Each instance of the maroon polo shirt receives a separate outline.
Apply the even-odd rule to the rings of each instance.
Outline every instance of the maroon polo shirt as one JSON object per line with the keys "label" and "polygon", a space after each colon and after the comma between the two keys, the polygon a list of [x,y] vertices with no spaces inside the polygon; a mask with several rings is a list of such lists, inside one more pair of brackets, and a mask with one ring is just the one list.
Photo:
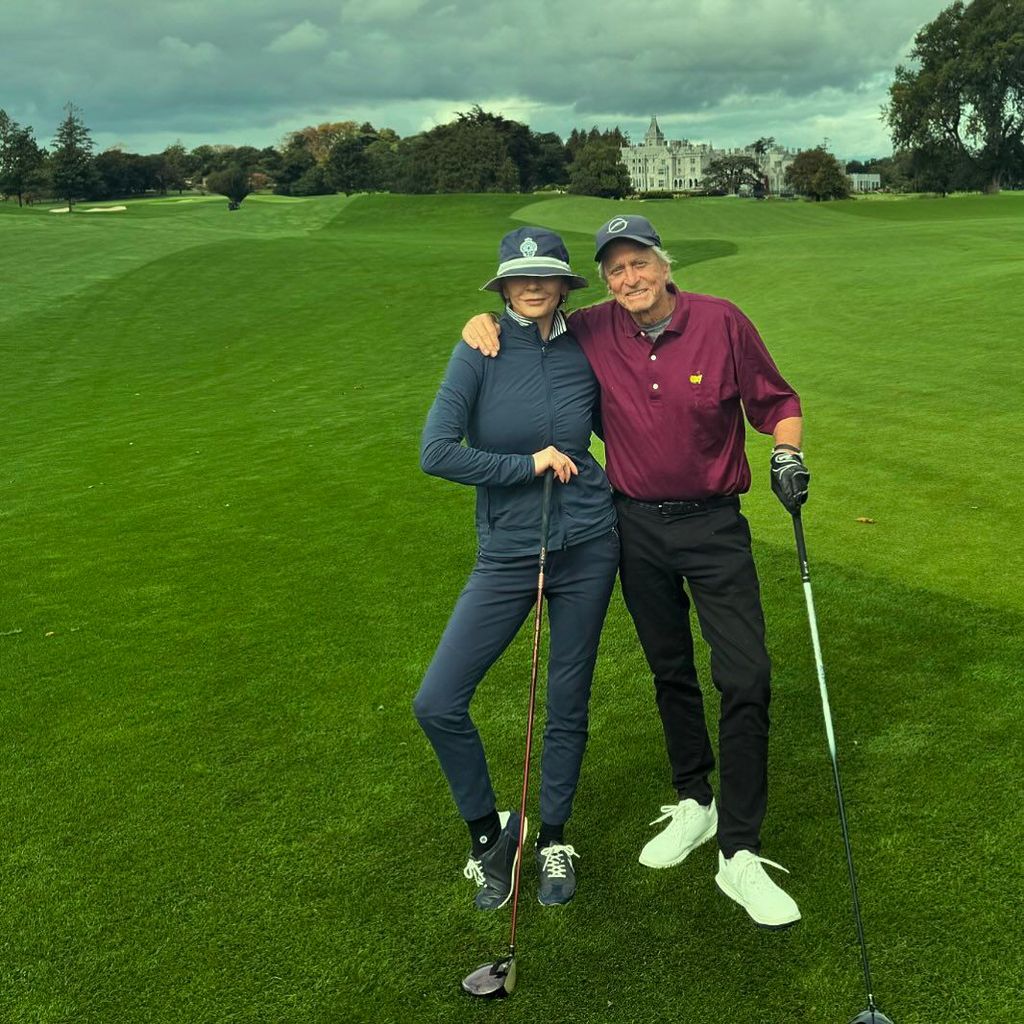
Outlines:
{"label": "maroon polo shirt", "polygon": [[638,500],[695,500],[747,492],[751,478],[744,448],[744,415],[759,432],[770,433],[781,419],[802,415],[798,396],[782,377],[754,326],[737,307],[725,299],[679,291],[671,284],[667,287],[677,297],[674,313],[662,336],[653,343],[625,309],[612,300],[573,312],[568,322],[599,379],[608,476],[614,489]]}

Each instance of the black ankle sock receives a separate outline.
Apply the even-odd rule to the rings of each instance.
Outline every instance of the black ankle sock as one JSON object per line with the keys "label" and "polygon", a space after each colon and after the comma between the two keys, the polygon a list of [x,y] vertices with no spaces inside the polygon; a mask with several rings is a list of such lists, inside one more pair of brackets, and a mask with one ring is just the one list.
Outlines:
{"label": "black ankle sock", "polygon": [[564,838],[564,823],[555,825],[542,822],[537,842],[537,848],[540,849],[550,845],[559,845],[563,844]]}
{"label": "black ankle sock", "polygon": [[501,827],[498,814],[496,810],[478,819],[467,821],[472,843],[472,855],[478,858],[493,847],[501,832]]}

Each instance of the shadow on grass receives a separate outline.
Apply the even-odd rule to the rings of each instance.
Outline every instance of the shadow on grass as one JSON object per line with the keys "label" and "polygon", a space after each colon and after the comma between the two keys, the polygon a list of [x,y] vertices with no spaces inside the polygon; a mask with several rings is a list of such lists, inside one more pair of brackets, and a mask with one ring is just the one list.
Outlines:
{"label": "shadow on grass", "polygon": [[739,246],[734,243],[719,239],[687,239],[683,241],[666,240],[665,246],[674,258],[674,268],[686,267],[701,263],[736,255],[740,250]]}
{"label": "shadow on grass", "polygon": [[[635,862],[661,804],[673,801],[648,675],[619,602],[608,624],[595,686],[591,742],[570,839],[581,852],[579,898],[571,907],[542,911],[535,903],[532,863],[527,860],[517,1012],[525,1020],[558,1003],[562,1020],[842,1021],[864,1006],[841,838],[803,599],[791,551],[767,548],[758,554],[775,663],[770,810],[764,831],[764,854],[792,869],[784,883],[802,905],[804,921],[783,934],[760,932],[712,884],[717,855],[710,843],[676,869],[652,873]],[[1013,862],[1022,819],[1010,789],[993,783],[1013,770],[1011,751],[1022,717],[1013,679],[1024,652],[1022,619],[821,563],[814,581],[854,849],[879,1001],[902,1024],[938,1019],[955,989],[959,1019],[981,1022],[1013,1021],[1014,967],[997,942],[1011,927],[1018,885],[997,866]],[[424,772],[410,795],[409,814],[436,822],[417,831],[431,853],[408,870],[403,883],[422,892],[412,923],[424,946],[409,953],[408,971],[424,982],[403,1006],[420,1020],[475,1020],[477,1014],[454,991],[459,973],[503,952],[503,926],[468,909],[469,891],[455,876],[465,840],[424,744],[420,746]],[[477,720],[485,725],[499,793],[513,802],[521,761],[521,680],[526,645],[520,642],[478,696]],[[706,709],[713,728],[718,701],[709,695]],[[970,948],[990,950],[983,958],[963,956]]]}

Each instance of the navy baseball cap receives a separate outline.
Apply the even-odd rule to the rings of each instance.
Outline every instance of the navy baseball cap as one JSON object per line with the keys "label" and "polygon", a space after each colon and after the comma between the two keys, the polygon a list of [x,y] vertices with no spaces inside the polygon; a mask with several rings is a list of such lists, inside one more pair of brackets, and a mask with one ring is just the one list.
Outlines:
{"label": "navy baseball cap", "polygon": [[570,290],[587,287],[586,279],[573,273],[570,267],[567,249],[559,235],[542,227],[531,226],[518,228],[506,234],[499,244],[499,265],[495,276],[480,289],[501,292],[500,280],[516,276],[545,277],[559,276],[567,278]]}
{"label": "navy baseball cap", "polygon": [[661,246],[661,239],[651,223],[644,217],[637,215],[627,215],[613,217],[597,231],[595,238],[596,249],[594,260],[600,262],[602,250],[610,243],[622,239],[632,240],[646,246]]}

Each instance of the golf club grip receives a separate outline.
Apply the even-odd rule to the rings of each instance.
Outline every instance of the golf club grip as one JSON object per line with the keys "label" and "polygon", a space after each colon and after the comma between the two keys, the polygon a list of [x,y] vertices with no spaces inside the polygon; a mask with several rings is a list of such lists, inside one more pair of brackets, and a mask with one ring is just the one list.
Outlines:
{"label": "golf club grip", "polygon": [[541,542],[540,546],[541,568],[542,572],[546,556],[550,519],[550,509],[553,486],[554,474],[553,470],[549,469],[545,473],[543,485],[541,513]]}
{"label": "golf club grip", "polygon": [[792,516],[801,577],[804,581],[809,583],[809,572],[805,540],[802,525],[801,513],[797,510]]}

